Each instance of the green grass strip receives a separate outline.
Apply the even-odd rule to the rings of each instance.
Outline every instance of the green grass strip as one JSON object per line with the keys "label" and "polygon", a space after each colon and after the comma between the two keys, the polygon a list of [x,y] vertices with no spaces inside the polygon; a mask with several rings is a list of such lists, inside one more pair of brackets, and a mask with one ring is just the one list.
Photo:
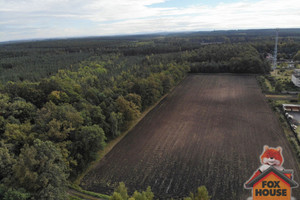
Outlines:
{"label": "green grass strip", "polygon": [[103,199],[107,199],[107,200],[111,197],[108,195],[102,194],[89,191],[83,190],[80,186],[72,184],[73,185],[69,185],[69,189],[70,188],[77,191],[77,192],[81,192],[80,193],[95,197]]}

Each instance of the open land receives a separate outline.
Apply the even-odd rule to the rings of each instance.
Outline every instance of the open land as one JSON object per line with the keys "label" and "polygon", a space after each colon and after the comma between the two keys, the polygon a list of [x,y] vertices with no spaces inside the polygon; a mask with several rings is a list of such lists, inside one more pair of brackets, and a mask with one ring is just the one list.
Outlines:
{"label": "open land", "polygon": [[[260,165],[259,157],[263,149],[263,145],[274,147],[281,146],[283,150],[284,161],[283,168],[294,170],[294,181],[300,182],[300,171],[296,159],[278,121],[268,104],[258,85],[254,76],[225,74],[190,75],[137,124],[82,180],[81,185],[84,189],[104,193],[111,193],[118,182],[124,181],[130,192],[137,190],[143,190],[150,185],[157,198],[166,199],[170,197],[176,198],[187,196],[190,192],[194,192],[198,186],[205,185],[214,200],[245,199],[250,195],[251,191],[244,189],[243,185]],[[293,189],[293,196],[300,198],[299,189]]]}

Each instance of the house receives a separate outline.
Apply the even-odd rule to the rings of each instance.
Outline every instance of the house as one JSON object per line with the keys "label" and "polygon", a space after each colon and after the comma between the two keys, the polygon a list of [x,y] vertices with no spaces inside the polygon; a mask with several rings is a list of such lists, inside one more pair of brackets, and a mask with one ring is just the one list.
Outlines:
{"label": "house", "polygon": [[245,188],[247,189],[251,189],[252,187],[252,199],[255,200],[290,200],[292,199],[291,188],[297,187],[298,185],[293,179],[292,174],[293,170],[288,170],[280,171],[275,168],[271,166],[259,175],[245,184]]}
{"label": "house", "polygon": [[292,75],[292,79],[291,79],[295,86],[300,87],[300,69],[295,69]]}

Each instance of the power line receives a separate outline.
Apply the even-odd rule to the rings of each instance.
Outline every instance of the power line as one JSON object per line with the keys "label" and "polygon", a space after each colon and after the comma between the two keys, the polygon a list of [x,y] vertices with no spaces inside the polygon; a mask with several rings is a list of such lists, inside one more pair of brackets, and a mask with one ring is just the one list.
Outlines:
{"label": "power line", "polygon": [[278,39],[278,29],[276,29],[275,45],[273,60],[273,70],[277,68],[277,53]]}

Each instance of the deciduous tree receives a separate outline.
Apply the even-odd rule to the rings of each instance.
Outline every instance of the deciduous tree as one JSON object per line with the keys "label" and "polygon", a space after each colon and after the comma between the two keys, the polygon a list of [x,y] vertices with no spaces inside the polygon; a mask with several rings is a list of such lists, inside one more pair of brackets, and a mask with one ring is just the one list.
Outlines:
{"label": "deciduous tree", "polygon": [[61,154],[58,149],[54,146],[52,142],[48,141],[44,142],[38,139],[37,138],[32,146],[26,145],[22,148],[19,156],[16,163],[12,166],[13,174],[13,178],[11,181],[10,185],[19,186],[17,187],[24,188],[30,192],[35,199],[56,200],[62,200],[66,198],[66,183],[67,176],[66,171],[66,167]]}

